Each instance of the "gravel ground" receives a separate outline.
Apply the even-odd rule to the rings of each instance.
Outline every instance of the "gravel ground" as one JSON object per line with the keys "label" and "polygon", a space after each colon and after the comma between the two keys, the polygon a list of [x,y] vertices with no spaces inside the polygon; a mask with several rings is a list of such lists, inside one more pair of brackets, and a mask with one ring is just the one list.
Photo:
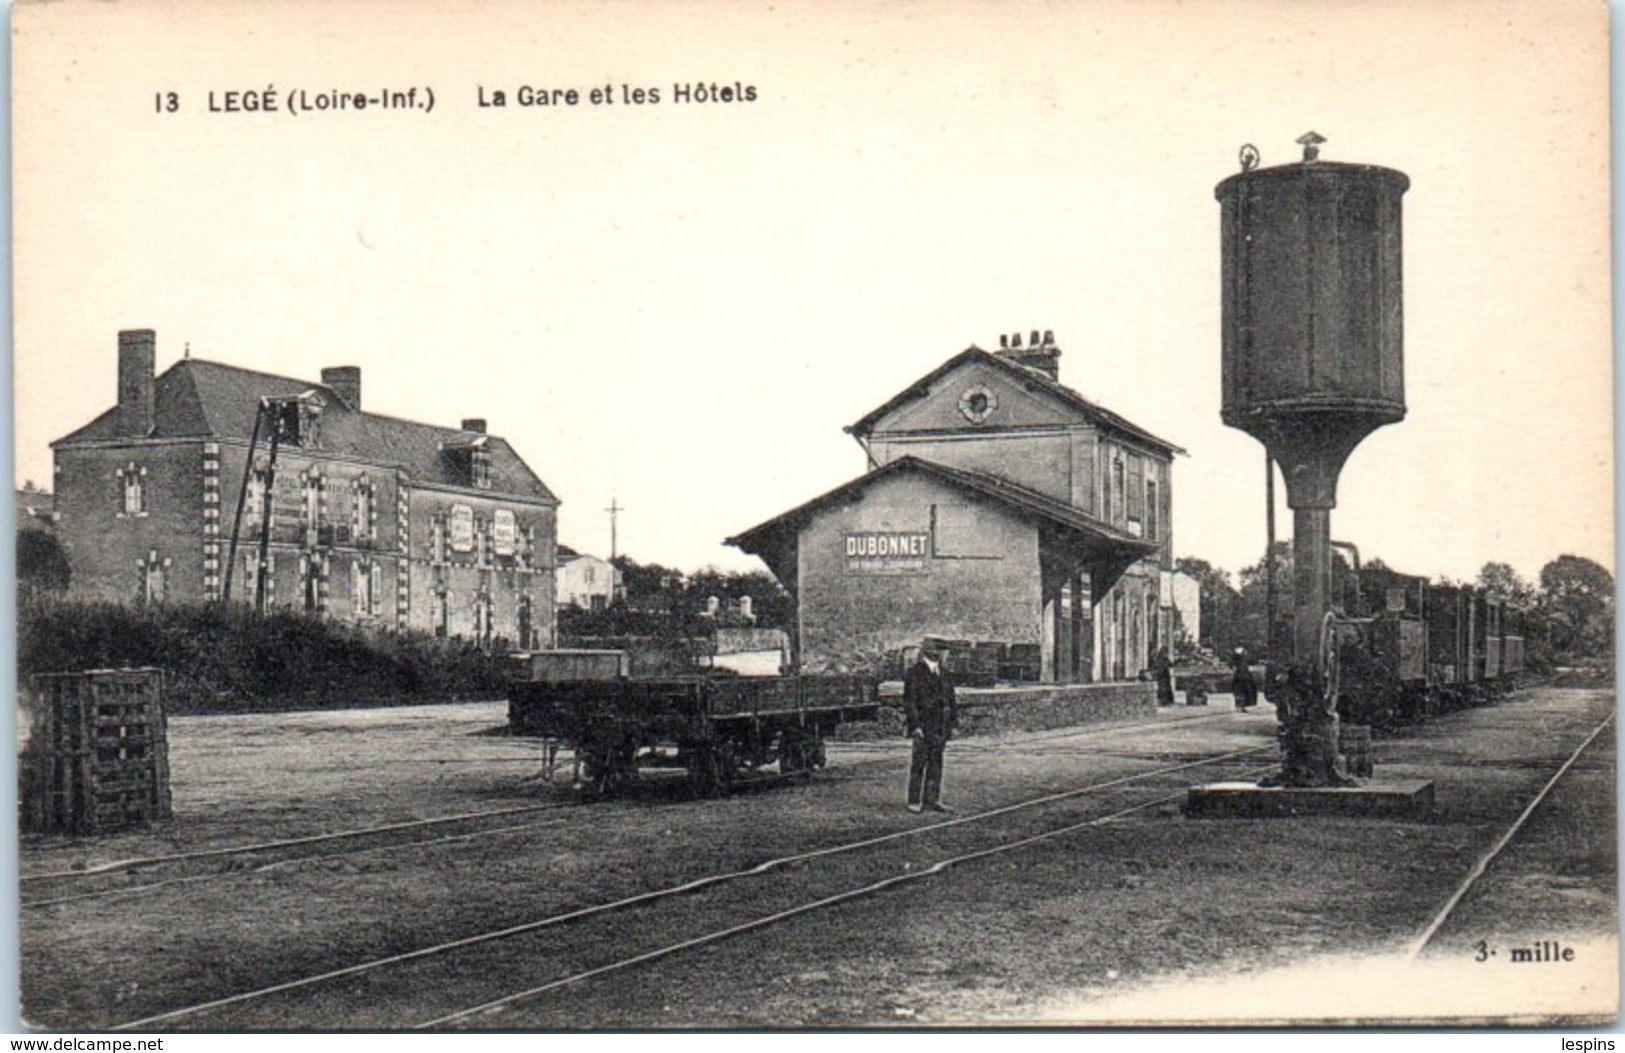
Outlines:
{"label": "gravel ground", "polygon": [[[864,900],[556,992],[471,1022],[499,1028],[812,1027],[1461,1019],[1596,1020],[1617,1014],[1617,914],[1613,736],[1605,734],[1415,965],[1399,957],[1519,811],[1614,702],[1605,691],[1535,690],[1376,743],[1379,776],[1437,780],[1438,814],[1426,823],[1352,819],[1192,821],[1169,806],[944,872]],[[259,858],[219,860],[189,876],[229,874],[150,892],[23,911],[24,1019],[49,1027],[98,1027],[816,848],[923,825],[900,807],[907,747],[889,740],[834,746],[829,769],[813,781],[694,801],[658,779],[625,799],[507,819],[514,829],[465,841],[301,860],[255,871]],[[541,779],[537,744],[491,733],[505,715],[501,705],[470,704],[273,716],[180,718],[170,724],[175,818],[158,830],[90,841],[28,840],[22,849],[24,875],[155,854],[241,845],[467,812],[573,802],[566,786]],[[946,793],[963,815],[1197,756],[1272,742],[1271,713],[1237,714],[1218,696],[1210,708],[1163,710],[1154,725],[972,738],[950,745]],[[470,1005],[542,982],[556,961],[642,946],[669,923],[698,926],[785,895],[784,883],[731,899],[689,896],[674,915],[618,914],[579,949],[566,934],[507,941],[399,989],[363,982],[291,998],[262,1017],[234,1018],[234,1028],[406,1027],[435,1005]],[[1576,951],[1574,961],[1511,965],[1511,951],[1545,940]],[[924,865],[934,858],[921,841],[897,866]],[[1502,954],[1478,963],[1480,942]]]}

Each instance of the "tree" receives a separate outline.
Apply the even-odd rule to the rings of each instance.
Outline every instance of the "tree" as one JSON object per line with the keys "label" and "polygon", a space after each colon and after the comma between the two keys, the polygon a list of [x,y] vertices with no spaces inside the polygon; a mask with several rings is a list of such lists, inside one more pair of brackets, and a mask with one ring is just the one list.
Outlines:
{"label": "tree", "polygon": [[698,613],[705,610],[709,599],[715,596],[724,615],[737,612],[738,602],[743,597],[750,597],[754,624],[759,627],[788,629],[794,623],[794,601],[770,574],[760,570],[745,572],[720,570],[714,567],[708,567],[689,575],[684,591],[684,608]]}
{"label": "tree", "polygon": [[640,564],[630,556],[616,556],[614,563],[621,572],[625,606],[636,611],[661,614],[685,621],[698,617],[706,611],[708,599],[716,597],[722,610],[732,613],[742,597],[750,596],[755,625],[766,628],[787,628],[794,623],[794,601],[773,577],[764,571],[725,571],[711,566],[691,573],[654,563]]}
{"label": "tree", "polygon": [[1565,554],[1545,565],[1540,572],[1541,601],[1549,621],[1550,643],[1555,655],[1566,660],[1611,661],[1613,653],[1613,579],[1609,571],[1590,559]]}
{"label": "tree", "polygon": [[65,553],[58,539],[53,533],[31,528],[23,528],[17,535],[16,571],[19,606],[40,600],[49,595],[59,595],[66,592],[71,580],[71,569]]}
{"label": "tree", "polygon": [[1237,645],[1237,624],[1240,612],[1241,596],[1231,582],[1230,574],[1202,559],[1194,557],[1182,557],[1175,561],[1175,570],[1198,581],[1200,595],[1199,616],[1201,637],[1198,643],[1220,656],[1228,655]]}
{"label": "tree", "polygon": [[1492,598],[1504,603],[1509,603],[1521,609],[1532,608],[1538,599],[1534,586],[1520,576],[1509,564],[1491,561],[1484,564],[1477,577],[1477,586]]}
{"label": "tree", "polygon": [[621,574],[621,584],[626,604],[633,607],[666,610],[673,610],[684,589],[685,575],[681,571],[655,563],[641,564],[629,556],[619,555],[612,561]]}
{"label": "tree", "polygon": [[1282,653],[1269,656],[1268,651],[1266,565],[1264,558],[1239,572],[1239,599],[1235,621],[1235,637],[1233,646],[1245,647],[1253,657],[1266,656],[1281,662],[1289,658],[1292,644],[1293,584],[1292,574],[1293,564],[1291,542],[1279,539],[1271,549],[1270,556],[1273,564],[1276,612],[1274,642]]}

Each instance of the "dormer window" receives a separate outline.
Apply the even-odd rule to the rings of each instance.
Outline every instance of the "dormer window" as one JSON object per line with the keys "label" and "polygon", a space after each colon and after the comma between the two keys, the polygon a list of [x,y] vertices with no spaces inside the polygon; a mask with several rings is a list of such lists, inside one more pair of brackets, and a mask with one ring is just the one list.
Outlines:
{"label": "dormer window", "polygon": [[306,447],[313,447],[317,445],[322,402],[309,392],[297,397],[280,397],[269,403],[270,423],[279,444]]}
{"label": "dormer window", "polygon": [[450,469],[452,482],[472,488],[491,489],[490,453],[485,435],[470,438],[459,438],[446,441],[442,447],[442,454]]}

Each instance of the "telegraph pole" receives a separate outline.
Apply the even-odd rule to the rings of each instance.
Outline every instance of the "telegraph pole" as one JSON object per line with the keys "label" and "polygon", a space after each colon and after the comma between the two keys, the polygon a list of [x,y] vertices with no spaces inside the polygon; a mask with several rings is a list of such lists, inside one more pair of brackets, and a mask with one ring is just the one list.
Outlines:
{"label": "telegraph pole", "polygon": [[623,506],[619,506],[616,498],[612,497],[612,503],[605,511],[610,514],[611,528],[611,562],[613,563],[618,554],[617,519],[619,513],[626,510]]}

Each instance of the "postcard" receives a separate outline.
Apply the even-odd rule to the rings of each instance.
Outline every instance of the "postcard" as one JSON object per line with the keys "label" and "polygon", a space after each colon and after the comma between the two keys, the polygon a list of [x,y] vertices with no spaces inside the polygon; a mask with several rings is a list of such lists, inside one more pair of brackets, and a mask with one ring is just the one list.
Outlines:
{"label": "postcard", "polygon": [[12,10],[15,489],[17,529],[20,1029],[229,1032],[1603,1025],[1618,1018],[1608,7],[1598,2],[843,2],[36,0]]}

